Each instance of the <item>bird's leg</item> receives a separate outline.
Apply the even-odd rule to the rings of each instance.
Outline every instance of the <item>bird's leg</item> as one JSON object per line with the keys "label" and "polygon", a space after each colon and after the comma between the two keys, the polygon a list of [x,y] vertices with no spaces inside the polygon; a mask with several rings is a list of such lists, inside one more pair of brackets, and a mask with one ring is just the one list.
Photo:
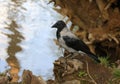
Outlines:
{"label": "bird's leg", "polygon": [[79,53],[71,53],[66,56],[65,57],[65,58],[69,58],[73,59],[75,57],[79,55]]}
{"label": "bird's leg", "polygon": [[64,57],[67,58],[68,58],[74,54],[72,53],[71,53],[66,56]]}
{"label": "bird's leg", "polygon": [[71,59],[72,59],[80,54],[78,53],[73,53],[72,57],[71,55]]}

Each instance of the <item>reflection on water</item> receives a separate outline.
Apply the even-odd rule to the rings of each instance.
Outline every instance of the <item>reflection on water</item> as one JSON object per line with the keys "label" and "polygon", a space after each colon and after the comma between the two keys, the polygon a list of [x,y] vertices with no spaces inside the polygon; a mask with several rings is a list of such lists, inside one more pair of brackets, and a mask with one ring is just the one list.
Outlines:
{"label": "reflection on water", "polygon": [[8,48],[7,49],[8,58],[6,60],[9,66],[11,67],[9,71],[10,75],[14,78],[13,79],[12,81],[14,82],[19,80],[19,78],[18,74],[20,70],[20,65],[18,59],[16,57],[16,53],[21,51],[23,49],[17,44],[20,43],[23,38],[24,40],[24,38],[18,30],[19,29],[19,25],[17,24],[16,19],[18,15],[19,11],[18,8],[21,4],[22,6],[23,0],[12,0],[10,4],[9,3],[9,7],[8,14],[9,14],[7,18],[8,18],[10,22],[7,27],[4,28],[7,29],[12,33],[10,34],[6,34],[6,35],[10,40],[8,44],[9,44]]}
{"label": "reflection on water", "polygon": [[[52,73],[53,61],[57,58],[55,57],[58,53],[58,49],[54,43],[53,40],[55,32],[50,28],[53,22],[62,17],[54,11],[52,9],[52,5],[50,5],[48,6],[47,4],[49,0],[0,0],[0,5],[1,9],[0,10],[0,16],[1,14],[2,18],[0,18],[0,49],[1,53],[0,54],[0,58],[6,59],[7,62],[10,67],[11,67],[9,71],[10,73],[13,77],[13,81],[17,81],[19,78],[19,76],[21,73],[24,69],[28,69],[32,71],[34,75],[41,75],[45,78],[48,78],[48,76],[52,77]],[[0,67],[1,69],[1,65]]]}
{"label": "reflection on water", "polygon": [[19,33],[20,32],[16,29],[19,28],[15,21],[12,21],[10,25],[9,25],[7,29],[11,31],[13,34],[6,34],[11,40],[10,39],[9,45],[7,51],[7,52],[9,56],[7,59],[7,61],[10,67],[11,67],[10,72],[11,76],[13,77],[13,81],[17,81],[19,79],[18,74],[18,73],[20,69],[20,65],[15,55],[16,53],[22,50],[22,48],[18,45],[16,44],[20,43],[23,38],[23,36]]}

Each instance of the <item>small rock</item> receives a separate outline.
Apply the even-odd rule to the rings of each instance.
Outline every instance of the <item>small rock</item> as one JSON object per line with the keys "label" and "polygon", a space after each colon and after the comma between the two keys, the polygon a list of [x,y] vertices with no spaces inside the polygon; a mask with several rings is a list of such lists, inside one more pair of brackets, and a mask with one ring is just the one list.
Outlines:
{"label": "small rock", "polygon": [[38,77],[32,74],[32,72],[28,70],[24,70],[23,72],[22,79],[23,77],[22,84],[48,84],[40,77]]}
{"label": "small rock", "polygon": [[80,81],[78,80],[72,80],[70,81],[66,81],[63,83],[61,84],[80,84]]}

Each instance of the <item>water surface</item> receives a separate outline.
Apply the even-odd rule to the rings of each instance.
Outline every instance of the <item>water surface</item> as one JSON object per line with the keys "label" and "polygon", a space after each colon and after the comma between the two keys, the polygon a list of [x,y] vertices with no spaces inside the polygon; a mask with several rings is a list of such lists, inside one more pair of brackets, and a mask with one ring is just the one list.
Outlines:
{"label": "water surface", "polygon": [[55,38],[55,30],[53,30],[50,28],[53,23],[59,19],[63,18],[62,16],[55,12],[52,8],[53,7],[52,4],[47,4],[48,2],[48,0],[0,0],[0,17],[1,15],[0,22],[0,72],[2,72],[9,69],[10,74],[15,78],[14,81],[16,81],[20,78],[19,77],[24,69],[28,69],[32,71],[34,75],[42,75],[44,78],[45,79],[52,77],[53,72],[52,71],[53,67],[53,63],[56,58],[57,60],[57,56],[60,56],[60,52],[59,52],[58,48],[53,41],[53,38]]}

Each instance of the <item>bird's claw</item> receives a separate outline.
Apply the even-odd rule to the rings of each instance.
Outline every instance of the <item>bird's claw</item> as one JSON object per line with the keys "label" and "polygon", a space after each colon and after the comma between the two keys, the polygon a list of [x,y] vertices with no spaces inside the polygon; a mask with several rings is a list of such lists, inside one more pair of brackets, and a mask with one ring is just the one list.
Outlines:
{"label": "bird's claw", "polygon": [[64,57],[67,58],[71,58],[73,54],[74,53],[71,53],[66,56]]}

